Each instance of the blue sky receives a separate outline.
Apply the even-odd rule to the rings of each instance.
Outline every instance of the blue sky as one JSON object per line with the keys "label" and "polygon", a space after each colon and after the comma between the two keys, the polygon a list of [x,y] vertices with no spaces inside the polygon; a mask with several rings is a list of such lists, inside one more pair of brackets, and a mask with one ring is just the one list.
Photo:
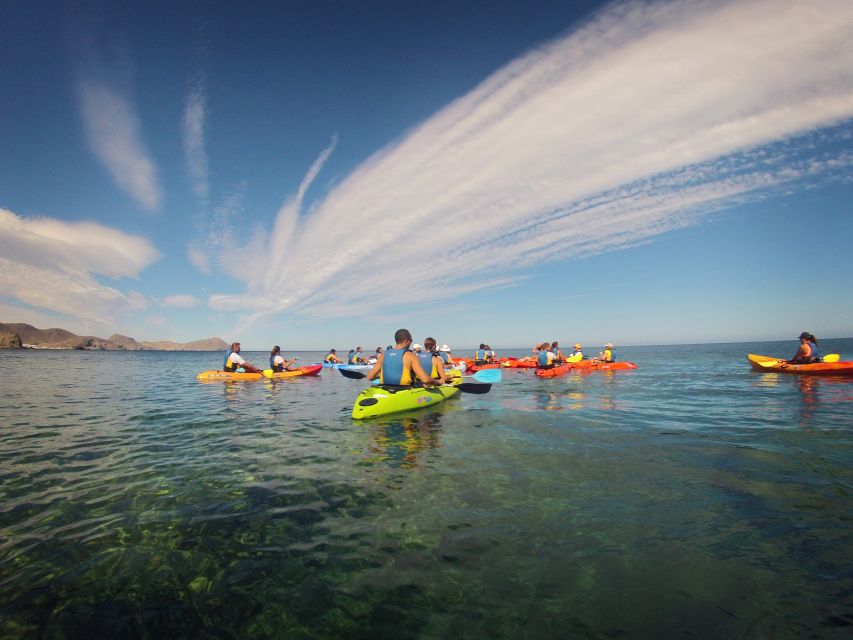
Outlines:
{"label": "blue sky", "polygon": [[792,339],[804,329],[823,337],[853,336],[853,4],[843,1],[796,3],[741,0],[735,2],[619,3],[513,2],[211,3],[9,2],[0,4],[0,93],[0,321],[63,327],[82,334],[188,341],[216,335],[258,350],[277,344],[290,349],[386,344],[400,325],[453,345],[523,346],[537,341],[636,344]]}

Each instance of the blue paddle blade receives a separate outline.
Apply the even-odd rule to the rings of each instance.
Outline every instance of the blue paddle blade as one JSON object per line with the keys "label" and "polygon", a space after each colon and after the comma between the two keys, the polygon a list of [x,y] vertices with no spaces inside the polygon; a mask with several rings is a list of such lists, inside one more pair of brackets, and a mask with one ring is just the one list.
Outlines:
{"label": "blue paddle blade", "polygon": [[494,383],[501,382],[502,378],[502,369],[485,369],[476,372],[473,376],[474,379],[480,382],[489,383]]}

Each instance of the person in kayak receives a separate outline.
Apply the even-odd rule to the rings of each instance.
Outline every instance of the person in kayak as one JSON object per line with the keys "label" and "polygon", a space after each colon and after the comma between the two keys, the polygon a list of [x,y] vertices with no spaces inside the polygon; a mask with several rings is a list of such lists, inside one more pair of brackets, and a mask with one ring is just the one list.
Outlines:
{"label": "person in kayak", "polygon": [[350,352],[348,362],[348,364],[352,365],[359,364],[366,364],[366,359],[364,356],[363,349],[360,345],[355,351]]}
{"label": "person in kayak", "polygon": [[272,348],[269,361],[270,363],[270,367],[273,372],[281,372],[287,370],[291,370],[291,365],[296,362],[296,357],[290,360],[286,360],[282,357],[280,347],[277,345]]}
{"label": "person in kayak", "polygon": [[811,334],[807,332],[802,332],[799,337],[800,343],[797,351],[792,359],[787,362],[794,364],[809,364],[821,361],[817,349],[817,339]]}
{"label": "person in kayak", "polygon": [[240,367],[247,372],[260,373],[261,370],[247,362],[240,354],[240,348],[241,346],[239,342],[235,342],[227,352],[225,358],[223,366],[223,371],[237,372]]}
{"label": "person in kayak", "polygon": [[381,356],[383,352],[383,351],[382,347],[377,347],[374,355],[370,356],[367,361],[367,363],[372,365],[376,363],[378,360],[379,356]]}
{"label": "person in kayak", "polygon": [[441,347],[439,351],[439,355],[445,365],[453,365],[452,356],[452,352],[450,347],[446,344]]}
{"label": "person in kayak", "polygon": [[433,379],[438,379],[442,384],[448,380],[444,369],[444,362],[436,350],[436,342],[434,338],[428,337],[424,342],[423,349],[420,353],[416,353],[422,367]]}
{"label": "person in kayak", "polygon": [[550,350],[554,355],[556,364],[562,363],[564,359],[563,355],[559,347],[558,341],[553,341],[550,346]]}
{"label": "person in kayak", "polygon": [[485,347],[487,351],[490,362],[495,362],[498,360],[497,356],[495,352],[490,346],[491,345],[486,344]]}
{"label": "person in kayak", "polygon": [[572,357],[578,357],[578,355],[580,359],[583,359],[582,345],[578,343],[574,343],[574,352],[572,353]]}
{"label": "person in kayak", "polygon": [[412,386],[418,381],[426,386],[433,386],[441,384],[439,380],[434,380],[422,367],[419,359],[410,349],[412,342],[411,333],[406,329],[400,329],[395,332],[395,346],[385,350],[374,367],[367,375],[368,380],[373,380],[379,377],[382,384],[394,386]]}
{"label": "person in kayak", "polygon": [[539,346],[537,357],[537,362],[538,368],[545,369],[549,369],[554,367],[556,363],[556,355],[551,349],[551,345],[546,341]]}
{"label": "person in kayak", "polygon": [[336,356],[336,349],[330,349],[328,354],[324,357],[324,362],[329,363],[342,363],[343,361]]}
{"label": "person in kayak", "polygon": [[474,356],[474,364],[479,365],[487,364],[492,362],[492,356],[491,352],[484,343],[480,343],[479,347]]}
{"label": "person in kayak", "polygon": [[614,348],[612,343],[606,343],[603,348],[603,351],[599,353],[598,359],[602,362],[608,363],[615,362],[615,357],[613,354],[613,348]]}

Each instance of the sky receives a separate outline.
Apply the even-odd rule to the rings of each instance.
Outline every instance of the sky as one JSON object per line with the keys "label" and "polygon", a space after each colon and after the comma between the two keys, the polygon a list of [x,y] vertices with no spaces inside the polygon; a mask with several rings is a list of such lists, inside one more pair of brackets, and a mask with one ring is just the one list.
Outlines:
{"label": "sky", "polygon": [[217,336],[253,349],[317,349],[386,346],[400,326],[463,350],[482,342],[507,349],[542,342],[632,345],[792,339],[805,329],[820,337],[853,337],[853,4],[849,0],[622,2],[161,2],[157,3],[10,1],[0,5],[0,320],[106,337],[116,332],[139,339],[188,341]]}

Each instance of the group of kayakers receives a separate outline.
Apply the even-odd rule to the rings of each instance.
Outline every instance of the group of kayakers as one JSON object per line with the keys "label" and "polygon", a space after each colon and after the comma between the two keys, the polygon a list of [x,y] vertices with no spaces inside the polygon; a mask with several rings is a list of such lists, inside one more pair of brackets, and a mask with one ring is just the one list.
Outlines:
{"label": "group of kayakers", "polygon": [[[240,355],[241,345],[239,342],[233,342],[226,353],[223,366],[223,370],[229,372],[235,372],[241,369],[246,372],[257,373],[261,373],[261,369],[253,365],[247,361]],[[282,356],[280,347],[276,345],[271,349],[269,360],[270,369],[274,372],[281,372],[287,370],[291,370],[291,368],[298,358],[286,359]]]}
{"label": "group of kayakers", "polygon": [[447,383],[448,376],[445,366],[452,363],[450,349],[446,344],[438,350],[436,340],[431,337],[425,338],[423,346],[414,344],[410,330],[400,329],[395,332],[394,338],[395,344],[385,349],[384,353],[379,354],[373,369],[366,376],[371,381],[378,377],[383,385],[402,386],[409,386],[419,383],[429,386]]}
{"label": "group of kayakers", "polygon": [[[550,342],[546,341],[534,346],[531,351],[536,357],[537,365],[542,368],[549,368],[566,362],[567,360],[576,361],[590,359],[584,355],[582,345],[578,343],[573,344],[573,350],[570,355],[566,357],[561,350],[558,341]],[[603,349],[594,360],[604,363],[610,363],[615,362],[614,349],[613,344],[608,342],[604,345]]]}

